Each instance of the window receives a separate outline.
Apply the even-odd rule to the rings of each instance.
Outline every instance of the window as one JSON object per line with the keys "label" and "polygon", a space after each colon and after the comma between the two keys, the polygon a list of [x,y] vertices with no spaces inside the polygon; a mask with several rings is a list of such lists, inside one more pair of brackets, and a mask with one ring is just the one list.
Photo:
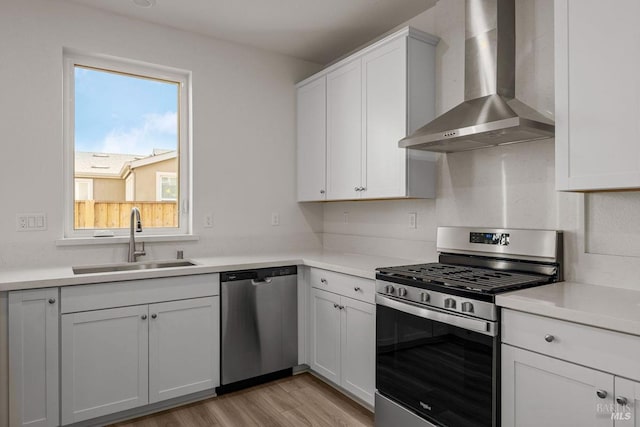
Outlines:
{"label": "window", "polygon": [[177,200],[178,190],[176,173],[166,172],[156,172],[156,201],[168,201]]}
{"label": "window", "polygon": [[93,236],[96,230],[110,229],[117,235],[128,233],[131,207],[140,208],[144,234],[186,234],[190,233],[189,199],[190,190],[189,127],[189,73],[163,67],[104,57],[82,55],[65,51],[64,81],[65,85],[65,187],[66,215],[65,237]]}
{"label": "window", "polygon": [[75,178],[75,201],[93,200],[93,179],[87,179]]}

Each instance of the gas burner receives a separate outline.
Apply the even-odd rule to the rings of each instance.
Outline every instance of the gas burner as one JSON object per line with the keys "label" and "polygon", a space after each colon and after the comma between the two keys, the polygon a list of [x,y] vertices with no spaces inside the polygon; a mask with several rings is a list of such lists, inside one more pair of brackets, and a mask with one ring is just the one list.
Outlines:
{"label": "gas burner", "polygon": [[497,270],[439,263],[426,264],[412,265],[384,268],[377,269],[379,273],[386,276],[395,277],[416,282],[423,282],[443,286],[447,288],[456,288],[485,293],[494,294],[499,292],[533,284],[547,283],[549,278],[536,275],[502,271]]}

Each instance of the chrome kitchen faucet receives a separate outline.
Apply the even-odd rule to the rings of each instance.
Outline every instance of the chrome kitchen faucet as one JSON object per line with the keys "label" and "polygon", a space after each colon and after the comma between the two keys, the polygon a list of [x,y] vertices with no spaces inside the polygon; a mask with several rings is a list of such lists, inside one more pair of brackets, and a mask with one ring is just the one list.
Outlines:
{"label": "chrome kitchen faucet", "polygon": [[[140,251],[136,250],[135,232],[142,232],[142,225],[140,213],[139,209],[137,207],[133,207],[131,211],[130,222],[130,237],[129,241],[128,262],[136,262],[138,256],[142,256],[146,255],[144,248],[144,242],[142,242],[142,248]],[[134,221],[136,225],[134,232]]]}

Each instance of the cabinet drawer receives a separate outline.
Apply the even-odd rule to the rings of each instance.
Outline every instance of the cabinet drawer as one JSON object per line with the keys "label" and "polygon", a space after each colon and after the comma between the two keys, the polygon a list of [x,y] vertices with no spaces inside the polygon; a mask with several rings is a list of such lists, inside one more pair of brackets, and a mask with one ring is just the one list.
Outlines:
{"label": "cabinet drawer", "polygon": [[63,287],[61,291],[61,313],[66,313],[95,310],[108,308],[138,305],[219,295],[219,274],[207,274],[127,281]]}
{"label": "cabinet drawer", "polygon": [[375,303],[375,281],[359,277],[334,272],[320,269],[312,268],[310,271],[310,276],[311,286],[316,288],[335,293],[359,300],[364,302]]}
{"label": "cabinet drawer", "polygon": [[640,337],[579,324],[511,310],[502,310],[502,341],[507,344],[583,365],[632,379],[640,380],[640,366],[637,362],[637,356],[640,352]]}

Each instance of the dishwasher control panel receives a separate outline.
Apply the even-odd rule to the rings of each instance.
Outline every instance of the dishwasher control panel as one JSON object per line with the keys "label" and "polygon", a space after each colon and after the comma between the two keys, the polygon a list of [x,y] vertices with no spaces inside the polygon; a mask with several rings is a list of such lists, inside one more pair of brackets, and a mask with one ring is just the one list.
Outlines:
{"label": "dishwasher control panel", "polygon": [[271,277],[288,276],[297,274],[297,266],[286,266],[284,267],[273,267],[261,269],[244,270],[221,273],[221,282],[225,282],[245,280],[260,280]]}

